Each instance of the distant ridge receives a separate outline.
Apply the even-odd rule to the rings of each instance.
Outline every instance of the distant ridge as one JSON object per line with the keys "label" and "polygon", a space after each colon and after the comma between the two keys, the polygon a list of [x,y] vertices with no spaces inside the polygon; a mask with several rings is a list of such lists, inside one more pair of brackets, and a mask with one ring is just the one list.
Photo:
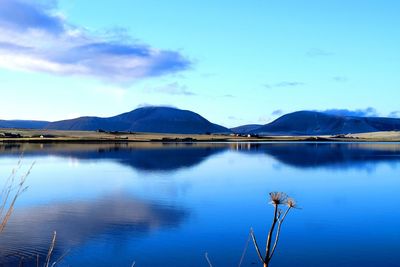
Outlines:
{"label": "distant ridge", "polygon": [[363,133],[385,131],[400,131],[400,119],[391,118],[369,117],[340,116],[327,114],[322,112],[308,111],[299,111],[284,115],[270,123],[254,129],[247,132],[252,134],[281,136],[285,135],[289,136],[308,135],[334,135],[356,133]]}
{"label": "distant ridge", "polygon": [[17,120],[0,120],[0,128],[38,129],[61,130],[92,131],[100,130],[109,131],[132,132],[162,133],[181,134],[204,134],[213,133],[228,134],[232,133],[243,134],[253,134],[263,136],[301,136],[336,135],[377,132],[386,131],[400,131],[400,119],[394,118],[370,117],[342,116],[313,111],[300,111],[287,114],[280,117],[274,121],[265,125],[252,124],[236,127],[231,129],[212,123],[198,114],[191,111],[168,107],[153,106],[139,108],[132,111],[115,116],[106,118],[94,117],[83,117],[67,120],[53,122],[41,121]]}
{"label": "distant ridge", "polygon": [[256,124],[247,124],[249,125],[245,125],[232,128],[231,129],[234,133],[241,134],[246,134],[250,133],[255,130],[263,126],[264,125]]}
{"label": "distant ridge", "polygon": [[91,117],[82,117],[74,119],[54,122],[49,123],[46,127],[47,129],[62,130],[72,130],[95,131],[101,129],[107,131],[145,132],[154,133],[166,133],[189,134],[224,133],[230,133],[230,130],[222,126],[210,122],[198,114],[191,111],[168,107],[142,107],[129,112],[112,117],[107,118]]}
{"label": "distant ridge", "polygon": [[47,121],[43,121],[23,120],[0,120],[0,128],[9,128],[28,129],[42,129],[47,125],[50,123]]}

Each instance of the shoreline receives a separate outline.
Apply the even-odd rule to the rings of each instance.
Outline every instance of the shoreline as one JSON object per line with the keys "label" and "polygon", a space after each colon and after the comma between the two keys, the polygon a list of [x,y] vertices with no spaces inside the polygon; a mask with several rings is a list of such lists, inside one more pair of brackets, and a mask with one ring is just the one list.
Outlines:
{"label": "shoreline", "polygon": [[[349,142],[347,143],[356,142],[400,142],[400,132],[382,132],[366,133],[331,136],[266,136],[254,137],[214,134],[209,135],[203,134],[170,134],[148,133],[96,132],[92,131],[70,131],[48,130],[9,129],[0,129],[0,144],[15,143],[141,143],[145,142],[152,143],[208,143],[212,142],[229,143],[246,143],[269,142]],[[6,133],[9,136],[5,137]]]}

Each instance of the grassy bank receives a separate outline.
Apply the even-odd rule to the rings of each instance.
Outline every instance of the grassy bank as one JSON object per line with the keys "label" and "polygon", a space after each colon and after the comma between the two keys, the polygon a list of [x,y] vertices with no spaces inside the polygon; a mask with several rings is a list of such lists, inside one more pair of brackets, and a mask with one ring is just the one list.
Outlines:
{"label": "grassy bank", "polygon": [[70,131],[48,130],[5,129],[0,129],[0,142],[6,143],[15,142],[37,142],[41,143],[52,142],[139,142],[243,142],[280,141],[286,142],[295,141],[309,141],[332,142],[396,142],[400,141],[400,132],[380,132],[333,136],[267,136],[254,137],[215,134],[208,135],[188,134],[167,134],[145,133],[98,132],[92,131]]}

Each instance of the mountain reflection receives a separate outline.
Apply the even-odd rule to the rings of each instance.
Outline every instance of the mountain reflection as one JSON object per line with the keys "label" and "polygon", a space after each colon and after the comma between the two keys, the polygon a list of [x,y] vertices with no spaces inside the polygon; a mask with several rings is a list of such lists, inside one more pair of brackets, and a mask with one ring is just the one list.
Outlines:
{"label": "mountain reflection", "polygon": [[263,144],[247,144],[245,145],[237,144],[234,149],[241,152],[257,154],[267,154],[283,164],[298,168],[314,168],[318,167],[327,168],[348,168],[353,167],[358,168],[369,167],[371,164],[381,162],[395,163],[400,162],[400,144],[396,143],[273,143]]}
{"label": "mountain reflection", "polygon": [[314,168],[318,167],[327,168],[370,168],[371,164],[381,162],[396,163],[400,161],[400,143],[392,143],[299,143],[293,142],[291,143],[204,143],[182,144],[144,143],[110,144],[13,144],[0,146],[0,156],[20,155],[24,151],[25,156],[45,156],[49,155],[87,160],[111,160],[131,167],[137,170],[146,172],[159,171],[172,171],[196,166],[206,159],[224,151],[236,151],[246,153],[267,155],[286,165],[298,168]]}
{"label": "mountain reflection", "polygon": [[174,144],[152,143],[130,143],[128,144],[16,144],[5,146],[0,146],[0,154],[16,155],[20,155],[23,150],[25,156],[32,156],[49,155],[89,160],[102,160],[102,159],[115,161],[125,165],[130,166],[137,170],[149,172],[152,171],[172,171],[195,166],[207,158],[211,156],[227,149],[227,146],[223,144]]}
{"label": "mountain reflection", "polygon": [[[53,231],[57,230],[57,243],[55,256],[60,256],[65,250],[82,245],[95,237],[107,235],[120,236],[121,239],[126,238],[139,237],[159,228],[177,227],[188,216],[188,212],[182,208],[171,206],[164,206],[160,204],[133,198],[127,195],[119,195],[115,194],[92,200],[61,203],[54,203],[26,208],[19,208],[13,215],[0,239],[0,266],[12,265],[22,257],[26,259],[23,264],[35,263],[36,254],[45,255],[50,244]],[[114,238],[110,241],[116,242]]]}

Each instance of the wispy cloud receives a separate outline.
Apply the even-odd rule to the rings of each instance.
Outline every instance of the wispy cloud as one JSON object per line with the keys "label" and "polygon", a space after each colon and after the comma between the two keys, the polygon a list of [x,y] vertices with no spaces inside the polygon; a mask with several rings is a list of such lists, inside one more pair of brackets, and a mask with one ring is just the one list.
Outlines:
{"label": "wispy cloud", "polygon": [[261,115],[258,119],[258,123],[265,124],[271,121],[271,117],[267,115]]}
{"label": "wispy cloud", "polygon": [[319,57],[330,56],[334,55],[334,53],[329,51],[324,50],[319,48],[311,48],[306,52],[306,56],[311,57]]}
{"label": "wispy cloud", "polygon": [[0,68],[44,72],[62,75],[73,75],[88,76],[114,82],[128,82],[138,79],[172,73],[190,68],[191,62],[177,51],[162,50],[140,43],[133,41],[128,38],[117,38],[121,30],[112,31],[102,34],[87,31],[84,27],[73,25],[63,16],[54,9],[55,5],[43,5],[33,1],[11,0],[0,0]]}
{"label": "wispy cloud", "polygon": [[371,116],[374,117],[379,116],[379,115],[375,108],[371,107],[368,107],[364,109],[348,110],[350,109],[331,109],[320,111],[327,114],[342,116],[350,116],[363,117],[367,117]]}
{"label": "wispy cloud", "polygon": [[227,98],[235,98],[235,96],[231,94],[224,94],[226,95],[222,95],[222,97]]}
{"label": "wispy cloud", "polygon": [[340,83],[347,82],[349,80],[348,77],[344,76],[334,76],[332,79],[336,82],[342,82]]}
{"label": "wispy cloud", "polygon": [[149,92],[161,93],[165,94],[174,95],[195,96],[197,94],[191,91],[190,91],[186,85],[182,85],[177,82],[173,82],[162,86],[150,88],[147,88],[146,91]]}
{"label": "wispy cloud", "polygon": [[276,110],[275,110],[270,114],[273,116],[281,116],[283,113],[284,112],[280,109]]}
{"label": "wispy cloud", "polygon": [[241,120],[243,120],[234,116],[228,116],[228,119],[231,120],[236,121]]}
{"label": "wispy cloud", "polygon": [[400,111],[393,111],[389,113],[388,117],[395,118],[400,118]]}
{"label": "wispy cloud", "polygon": [[281,81],[281,82],[269,84],[264,84],[264,87],[268,88],[287,87],[292,87],[301,86],[305,84],[303,82],[291,81]]}
{"label": "wispy cloud", "polygon": [[139,108],[148,107],[155,106],[149,103],[141,103],[139,104],[138,104],[136,108]]}
{"label": "wispy cloud", "polygon": [[152,107],[163,107],[178,108],[177,106],[170,104],[155,104],[145,103],[142,103],[138,104],[136,108]]}

